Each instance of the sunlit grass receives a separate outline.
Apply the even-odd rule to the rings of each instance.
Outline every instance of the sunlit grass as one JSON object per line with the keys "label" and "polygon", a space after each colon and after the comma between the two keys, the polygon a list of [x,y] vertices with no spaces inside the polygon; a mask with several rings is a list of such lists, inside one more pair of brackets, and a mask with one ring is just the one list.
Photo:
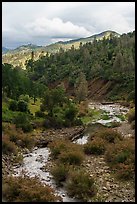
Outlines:
{"label": "sunlit grass", "polygon": [[83,123],[83,124],[87,124],[93,121],[100,119],[102,114],[102,110],[93,109],[89,109],[88,113],[86,115],[81,118],[81,119]]}

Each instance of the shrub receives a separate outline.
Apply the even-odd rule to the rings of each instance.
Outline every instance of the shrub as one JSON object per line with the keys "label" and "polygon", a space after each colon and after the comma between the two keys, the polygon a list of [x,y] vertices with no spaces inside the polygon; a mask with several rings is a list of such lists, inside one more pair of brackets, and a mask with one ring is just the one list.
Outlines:
{"label": "shrub", "polygon": [[80,145],[76,144],[73,143],[68,140],[61,139],[57,139],[55,140],[49,144],[50,149],[51,151],[51,155],[53,158],[54,159],[59,159],[59,161],[63,162],[61,163],[66,163],[71,164],[71,163],[75,164],[79,164],[83,160],[83,156],[82,152],[83,153],[81,148]]}
{"label": "shrub", "polygon": [[103,139],[110,143],[114,143],[119,140],[122,140],[122,138],[121,134],[116,131],[112,130],[114,129],[109,128],[105,128],[99,131],[95,134],[95,137],[98,137]]}
{"label": "shrub", "polygon": [[56,196],[54,190],[48,186],[45,185],[41,183],[38,179],[34,178],[30,178],[26,176],[22,177],[21,176],[17,177],[13,177],[11,176],[7,178],[6,178],[3,183],[3,190],[2,188],[3,199],[7,201],[8,202],[54,202],[60,200],[60,197]]}
{"label": "shrub", "polygon": [[134,179],[135,175],[134,174],[135,168],[133,164],[132,165],[128,165],[123,163],[120,163],[119,166],[119,168],[117,172],[116,173],[117,178],[121,180],[127,180]]}
{"label": "shrub", "polygon": [[94,185],[94,181],[93,178],[90,177],[85,171],[81,169],[81,170],[74,171],[70,172],[69,177],[67,180],[66,184],[66,188],[68,192],[70,195],[75,197],[79,199],[82,199],[83,201],[87,201],[96,194],[96,190]]}
{"label": "shrub", "polygon": [[81,151],[77,151],[77,148],[76,150],[74,149],[70,149],[68,150],[60,153],[62,154],[59,155],[59,159],[62,163],[72,165],[80,165],[82,163],[83,159],[83,155]]}
{"label": "shrub", "polygon": [[51,143],[49,145],[51,152],[51,156],[54,158],[52,159],[57,159],[59,155],[61,152],[66,150],[67,148],[67,141],[63,140],[55,139],[57,140],[55,140]]}
{"label": "shrub", "polygon": [[104,154],[106,147],[105,149],[105,144],[104,140],[100,138],[97,138],[93,140],[84,145],[84,152],[87,154],[92,154],[99,155]]}
{"label": "shrub", "polygon": [[28,110],[28,103],[26,101],[20,100],[18,102],[18,111],[25,112],[29,111]]}
{"label": "shrub", "polygon": [[12,144],[16,145],[16,149],[18,145],[18,147],[19,147],[31,149],[34,146],[35,142],[35,138],[33,138],[33,136],[25,134],[24,133],[22,130],[23,129],[16,129],[15,125],[6,125],[3,131],[4,131],[4,137],[3,135],[4,139],[6,134],[8,136],[6,137],[8,141],[14,143]]}
{"label": "shrub", "polygon": [[64,126],[64,120],[63,122],[62,118],[56,117],[58,118],[54,117],[47,116],[44,122],[43,121],[43,126],[47,128],[60,128]]}
{"label": "shrub", "polygon": [[18,102],[15,100],[11,100],[9,103],[9,110],[16,111],[18,110]]}
{"label": "shrub", "polygon": [[16,154],[17,152],[17,148],[14,142],[10,141],[8,136],[4,134],[2,138],[2,153],[5,154],[10,155],[11,153]]}
{"label": "shrub", "polygon": [[58,185],[62,184],[60,183],[66,180],[67,179],[70,167],[70,166],[62,164],[63,163],[57,163],[53,168],[52,166],[51,172],[54,177],[54,178]]}
{"label": "shrub", "polygon": [[78,126],[83,125],[83,123],[81,119],[80,118],[76,118],[74,121],[74,125]]}
{"label": "shrub", "polygon": [[40,117],[44,118],[45,117],[45,113],[41,111],[37,111],[36,113],[35,111],[35,115],[36,117]]}
{"label": "shrub", "polygon": [[19,100],[22,100],[28,103],[29,103],[30,100],[29,95],[20,95],[19,98]]}
{"label": "shrub", "polygon": [[72,122],[73,122],[75,118],[78,111],[76,107],[75,106],[71,104],[65,111],[65,118]]}
{"label": "shrub", "polygon": [[33,126],[29,123],[28,124],[26,123],[27,124],[22,124],[18,125],[19,128],[23,128],[22,129],[24,133],[29,132],[31,132],[33,130]]}
{"label": "shrub", "polygon": [[23,128],[21,129],[25,132],[29,132],[32,131],[33,128],[29,120],[29,118],[26,114],[22,113],[19,113],[14,119],[13,121],[17,128]]}
{"label": "shrub", "polygon": [[[113,145],[113,149],[111,146],[107,148],[107,150],[105,154],[106,161],[107,161],[111,168],[116,174],[119,178],[123,178],[128,180],[129,178],[133,178],[134,176],[135,158],[135,146],[134,141],[132,138],[128,138],[122,141],[119,141],[119,142]],[[124,175],[128,174],[127,179]],[[125,173],[124,173],[126,170],[127,168],[127,172]]]}
{"label": "shrub", "polygon": [[130,110],[128,114],[128,122],[130,123],[135,120],[135,108],[134,108],[130,109]]}

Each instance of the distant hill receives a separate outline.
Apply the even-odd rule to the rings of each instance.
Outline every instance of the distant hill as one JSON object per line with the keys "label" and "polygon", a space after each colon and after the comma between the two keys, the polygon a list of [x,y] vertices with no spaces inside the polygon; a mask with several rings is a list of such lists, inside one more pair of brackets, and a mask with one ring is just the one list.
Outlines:
{"label": "distant hill", "polygon": [[76,39],[74,40],[64,41],[66,42],[60,41],[59,42],[46,46],[46,50],[49,52],[54,52],[59,50],[60,48],[60,47],[64,49],[65,50],[70,49],[72,46],[73,44],[76,49],[79,48],[80,43],[82,42],[82,44],[84,44],[88,42],[93,42],[94,39],[98,40],[102,40],[105,36],[105,38],[109,38],[110,36],[110,35],[118,37],[121,35],[113,31],[104,31],[104,32],[97,34],[94,35],[89,37]]}
{"label": "distant hill", "polygon": [[104,31],[104,32],[97,34],[94,35],[89,37],[66,41],[65,42],[61,41],[51,44],[47,46],[39,46],[31,44],[25,45],[23,45],[13,50],[9,50],[5,48],[5,52],[3,49],[2,54],[2,62],[5,63],[9,63],[14,65],[15,66],[23,66],[21,67],[25,68],[25,61],[31,58],[31,52],[34,51],[35,55],[34,59],[37,60],[41,55],[45,55],[47,52],[52,53],[58,52],[60,48],[66,50],[70,49],[74,44],[75,49],[78,49],[80,44],[80,43],[84,44],[88,42],[93,42],[94,39],[98,40],[102,40],[104,37],[109,39],[110,35],[118,37],[121,35],[113,31]]}
{"label": "distant hill", "polygon": [[2,47],[2,54],[3,54],[7,53],[10,49],[6,48],[7,47]]}

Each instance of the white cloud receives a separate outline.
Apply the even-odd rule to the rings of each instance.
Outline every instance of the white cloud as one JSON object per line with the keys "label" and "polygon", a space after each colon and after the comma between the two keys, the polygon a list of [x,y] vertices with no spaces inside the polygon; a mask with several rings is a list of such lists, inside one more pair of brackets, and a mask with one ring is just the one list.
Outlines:
{"label": "white cloud", "polygon": [[41,45],[50,43],[58,41],[60,39],[72,39],[82,37],[90,36],[96,33],[102,32],[106,30],[113,30],[119,33],[126,33],[135,30],[135,2],[2,2],[2,37],[3,45],[6,46],[22,43],[32,43]]}
{"label": "white cloud", "polygon": [[49,19],[45,18],[39,18],[32,22],[30,23],[25,26],[25,28],[27,31],[29,35],[36,37],[44,36],[47,37],[56,38],[60,37],[61,38],[67,36],[67,38],[73,37],[72,38],[88,36],[92,33],[86,29],[82,26],[79,26],[75,25],[71,22],[69,21],[65,22],[64,23],[62,19],[58,18]]}

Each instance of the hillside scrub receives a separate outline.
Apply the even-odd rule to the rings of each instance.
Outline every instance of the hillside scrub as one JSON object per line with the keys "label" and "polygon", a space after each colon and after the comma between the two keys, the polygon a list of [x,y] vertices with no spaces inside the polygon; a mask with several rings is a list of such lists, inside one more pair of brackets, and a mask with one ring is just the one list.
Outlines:
{"label": "hillside scrub", "polygon": [[34,147],[35,143],[35,138],[32,136],[28,134],[26,134],[20,129],[16,129],[15,125],[11,124],[6,124],[4,125],[3,126],[3,134],[2,141],[3,149],[2,149],[4,154],[9,154],[10,152],[10,151],[14,153],[14,152],[16,153],[19,149],[20,148],[25,148],[32,149]]}
{"label": "hillside scrub", "polygon": [[121,135],[121,134],[111,128],[103,128],[101,129],[94,134],[91,138],[92,140],[93,136],[95,138],[101,138],[107,142],[110,143],[115,143],[120,140],[124,140],[123,139]]}
{"label": "hillside scrub", "polygon": [[134,108],[130,109],[130,110],[128,114],[128,122],[130,123],[135,120],[135,108]]}
{"label": "hillside scrub", "polygon": [[50,171],[53,176],[55,180],[58,185],[63,185],[62,182],[65,182],[68,177],[70,171],[72,167],[69,165],[58,162],[56,162],[55,166],[52,167]]}
{"label": "hillside scrub", "polygon": [[55,195],[55,193],[53,189],[43,184],[36,178],[30,178],[26,176],[22,177],[23,176],[15,177],[10,176],[6,178],[5,178],[3,182],[2,195],[4,200],[5,200],[8,202],[56,202],[60,200],[60,197]]}
{"label": "hillside scrub", "polygon": [[87,202],[96,194],[96,189],[95,187],[93,178],[90,177],[89,174],[84,171],[85,170],[79,169],[81,170],[75,170],[70,172],[69,177],[66,182],[66,185],[65,185],[68,192],[72,197],[75,196],[77,198]]}
{"label": "hillside scrub", "polygon": [[99,138],[96,138],[86,144],[84,146],[84,150],[85,154],[90,155],[90,154],[99,155],[104,154],[104,153],[106,149],[106,143],[103,139]]}
{"label": "hillside scrub", "polygon": [[62,139],[57,139],[53,141],[48,145],[51,151],[51,155],[53,159],[59,159],[59,161],[63,163],[74,164],[80,164],[82,162],[83,158],[83,151],[80,146],[80,145],[72,143],[71,141]]}
{"label": "hillside scrub", "polygon": [[110,167],[113,172],[115,172],[116,175],[119,179],[126,180],[134,179],[135,173],[135,148],[134,139],[132,138],[128,138],[121,141],[120,141],[113,145],[113,148],[112,145],[107,147],[107,151],[106,149],[105,156],[106,160]]}

